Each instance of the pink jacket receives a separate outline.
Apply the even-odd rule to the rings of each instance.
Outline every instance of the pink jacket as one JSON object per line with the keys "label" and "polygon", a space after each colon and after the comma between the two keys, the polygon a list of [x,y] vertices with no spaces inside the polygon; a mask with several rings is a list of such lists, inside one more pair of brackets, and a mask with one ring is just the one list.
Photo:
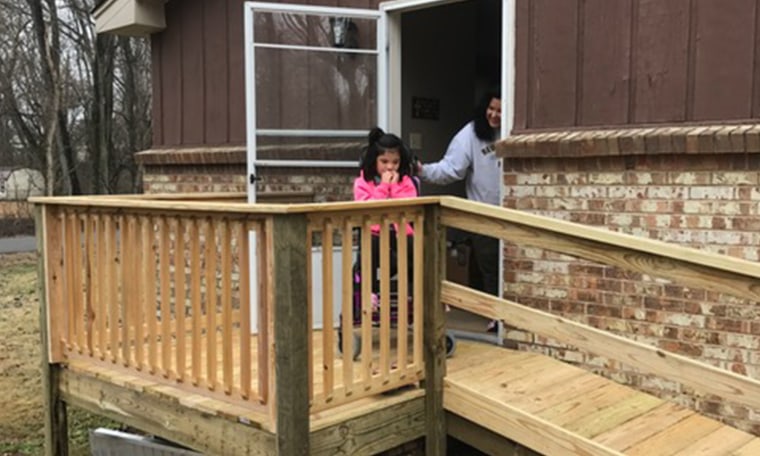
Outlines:
{"label": "pink jacket", "polygon": [[[394,184],[369,182],[365,180],[361,172],[359,177],[354,180],[354,200],[359,201],[405,198],[417,197],[417,189],[412,179],[408,176],[403,176],[400,182]],[[380,225],[375,225],[371,227],[373,234],[378,234],[380,231]],[[406,235],[413,235],[414,232],[411,226],[407,224]]]}

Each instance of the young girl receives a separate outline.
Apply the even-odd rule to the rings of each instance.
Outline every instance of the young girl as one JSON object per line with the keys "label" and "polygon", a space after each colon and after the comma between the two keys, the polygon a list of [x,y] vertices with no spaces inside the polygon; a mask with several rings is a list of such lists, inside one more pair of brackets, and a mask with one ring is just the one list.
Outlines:
{"label": "young girl", "polygon": [[[361,166],[360,176],[354,181],[354,200],[361,201],[384,199],[417,197],[417,186],[410,173],[412,168],[411,155],[407,148],[399,137],[393,134],[385,133],[382,129],[375,127],[370,132],[368,136],[368,145]],[[371,226],[372,233],[372,278],[373,304],[376,305],[377,295],[379,285],[377,279],[377,270],[379,262],[379,241],[380,225]],[[408,224],[404,230],[408,240],[407,245],[409,275],[409,290],[412,291],[413,241],[413,228]],[[393,231],[390,236],[391,253],[390,251],[391,276],[395,275],[397,267],[396,246],[396,236]]]}

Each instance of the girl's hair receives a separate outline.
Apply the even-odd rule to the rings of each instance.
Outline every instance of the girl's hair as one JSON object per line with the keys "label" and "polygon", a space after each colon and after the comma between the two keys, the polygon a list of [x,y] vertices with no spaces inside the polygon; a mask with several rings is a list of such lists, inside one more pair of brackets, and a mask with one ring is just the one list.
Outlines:
{"label": "girl's hair", "polygon": [[378,156],[382,155],[388,150],[393,149],[398,151],[400,156],[400,160],[398,172],[401,177],[412,174],[412,157],[410,152],[399,137],[390,133],[386,133],[378,127],[373,127],[368,134],[368,144],[365,148],[360,166],[365,180],[369,182],[374,180],[378,177],[376,164]]}
{"label": "girl's hair", "polygon": [[493,141],[496,137],[496,132],[489,124],[486,115],[486,111],[492,99],[501,99],[500,89],[494,88],[487,91],[483,96],[476,107],[473,117],[476,136],[480,139],[486,141]]}

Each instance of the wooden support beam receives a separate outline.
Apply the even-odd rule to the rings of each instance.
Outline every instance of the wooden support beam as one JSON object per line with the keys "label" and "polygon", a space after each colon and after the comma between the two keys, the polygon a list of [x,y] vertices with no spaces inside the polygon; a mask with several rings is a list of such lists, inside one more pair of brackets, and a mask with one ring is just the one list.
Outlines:
{"label": "wooden support beam", "polygon": [[[540,456],[540,454],[535,452],[530,449],[519,444],[451,412],[446,412],[448,435],[486,454],[494,456]],[[449,451],[454,451],[450,447]]]}
{"label": "wooden support beam", "polygon": [[443,381],[445,374],[446,346],[445,339],[445,319],[444,308],[441,302],[441,277],[445,277],[445,234],[440,223],[440,208],[436,205],[427,205],[425,209],[424,232],[424,272],[423,276],[424,290],[424,305],[423,309],[424,331],[425,394],[426,455],[446,455],[446,423],[443,405]]}
{"label": "wooden support beam", "polygon": [[[273,434],[245,423],[244,417],[233,419],[229,416],[219,416],[212,412],[210,407],[188,406],[175,396],[160,393],[155,390],[148,392],[119,386],[108,378],[100,378],[87,374],[82,374],[70,369],[63,369],[61,373],[60,387],[62,398],[68,403],[85,410],[114,420],[210,455],[270,455],[274,453],[275,438]],[[186,398],[188,402],[193,398]]]}
{"label": "wooden support beam", "polygon": [[[41,349],[42,353],[41,359],[43,394],[43,402],[45,410],[44,428],[45,438],[45,455],[50,456],[68,456],[68,434],[66,404],[61,400],[59,386],[61,367],[57,364],[53,364],[50,359],[59,357],[58,342],[61,334],[55,331],[52,332],[54,338],[51,345],[51,327],[49,326],[48,311],[47,278],[50,273],[50,265],[45,262],[58,257],[49,255],[48,246],[44,240],[49,229],[58,229],[56,224],[50,225],[51,217],[47,207],[38,205],[35,208],[35,214],[38,261],[38,291],[40,306]],[[60,280],[59,274],[55,274],[54,280]],[[60,240],[58,235],[52,239]],[[60,306],[61,301],[55,303]],[[50,287],[58,290],[58,287]]]}
{"label": "wooden support beam", "polygon": [[275,356],[275,383],[277,444],[277,455],[309,455],[309,363],[308,342],[310,330],[307,315],[308,311],[306,261],[307,257],[307,221],[305,215],[299,214],[274,216],[272,225],[274,238],[273,247],[274,277],[274,334],[276,351]]}
{"label": "wooden support beam", "polygon": [[388,405],[388,399],[382,402],[373,402],[374,399],[363,399],[367,411],[358,417],[354,414],[347,416],[333,412],[331,425],[312,431],[309,454],[329,456],[341,454],[350,455],[372,455],[387,451],[422,437],[425,431],[424,406],[424,398],[420,395],[410,400],[404,395],[397,396],[393,402]]}

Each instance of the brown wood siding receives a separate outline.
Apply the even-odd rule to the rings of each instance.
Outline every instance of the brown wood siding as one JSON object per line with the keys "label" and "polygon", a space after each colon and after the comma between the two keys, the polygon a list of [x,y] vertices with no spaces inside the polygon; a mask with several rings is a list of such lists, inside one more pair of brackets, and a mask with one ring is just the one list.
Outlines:
{"label": "brown wood siding", "polygon": [[205,54],[197,51],[203,49],[204,43],[203,11],[204,7],[202,3],[190,2],[181,10],[182,34],[182,53],[181,57],[182,79],[182,110],[181,114],[182,124],[181,140],[183,144],[203,144],[205,139],[204,114],[205,107],[204,59]]}
{"label": "brown wood siding", "polygon": [[227,38],[229,66],[229,84],[227,97],[229,105],[229,133],[228,142],[232,144],[244,144],[246,140],[245,81],[245,54],[244,38],[243,2],[239,0],[227,0]]}
{"label": "brown wood siding", "polygon": [[632,1],[586,0],[582,11],[581,65],[579,92],[577,97],[579,105],[578,123],[585,124],[624,123],[628,119],[629,87],[627,76],[630,70],[630,61],[631,23],[630,18]]}
{"label": "brown wood siding", "polygon": [[575,124],[576,108],[576,78],[578,21],[577,17],[579,0],[564,0],[560,2],[549,0],[535,0],[530,3],[532,48],[529,52],[532,63],[532,71],[527,78],[530,82],[529,91],[529,123],[536,126],[543,125],[570,126]]}
{"label": "brown wood siding", "polygon": [[760,118],[760,51],[758,29],[760,22],[760,0],[738,0],[729,2],[718,0],[579,0],[559,2],[546,0],[517,0],[515,130],[525,130],[550,128],[745,120]]}
{"label": "brown wood siding", "polygon": [[[167,147],[204,145],[240,145],[246,142],[244,29],[243,14],[243,0],[228,0],[213,2],[201,0],[169,1],[165,6],[167,27],[163,32],[152,35],[154,96],[153,111],[153,147]],[[288,125],[315,128],[326,127],[325,119],[351,116],[357,114],[339,109],[328,93],[316,87],[307,90],[308,74],[298,71],[299,65],[294,57],[281,54],[267,61],[267,75],[273,80],[278,80],[285,76],[296,82],[303,81],[300,89],[274,93],[259,93],[260,100],[270,100],[266,117],[274,119],[287,119]],[[380,0],[302,0],[306,4],[363,8],[376,8]],[[329,115],[309,115],[315,111],[324,112],[326,108]],[[275,3],[296,3],[289,1],[275,1]]]}
{"label": "brown wood siding", "polygon": [[696,26],[697,39],[700,44],[697,48],[695,74],[694,119],[699,120],[710,120],[728,118],[736,115],[747,118],[751,116],[754,54],[756,43],[753,39],[754,35],[756,1],[752,0],[702,0],[696,4],[698,22]]}
{"label": "brown wood siding", "polygon": [[[227,101],[229,90],[229,76],[228,53],[218,51],[225,49],[228,40],[226,27],[229,2],[203,2],[204,21],[203,26],[204,33],[203,52],[205,63],[205,102],[205,134],[207,144],[212,145],[224,144],[228,142],[228,131],[229,113]],[[205,33],[212,30],[214,33]]]}

